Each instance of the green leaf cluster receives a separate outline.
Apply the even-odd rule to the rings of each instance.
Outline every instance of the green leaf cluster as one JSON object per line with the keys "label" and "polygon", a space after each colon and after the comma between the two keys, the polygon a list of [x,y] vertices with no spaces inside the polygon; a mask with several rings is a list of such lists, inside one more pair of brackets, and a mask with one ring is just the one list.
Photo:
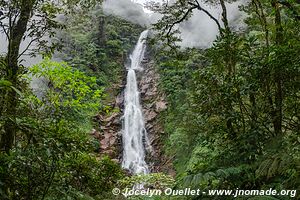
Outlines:
{"label": "green leaf cluster", "polygon": [[[280,7],[274,7],[269,1],[258,1],[254,0],[240,8],[249,15],[245,20],[248,29],[241,31],[233,31],[217,37],[212,46],[206,49],[191,48],[179,49],[153,46],[160,75],[160,87],[166,93],[169,109],[163,114],[166,133],[164,137],[165,150],[170,157],[174,157],[173,163],[177,173],[176,180],[179,188],[183,186],[207,189],[233,189],[237,188],[250,189],[263,189],[267,188],[299,190],[299,115],[300,47],[299,38],[299,22],[290,10],[299,11],[299,5],[293,1],[289,2],[290,8],[279,0]],[[171,7],[177,13],[181,13],[181,8]],[[167,13],[165,17],[177,17],[172,13]],[[174,22],[162,19],[160,24]],[[278,8],[280,13],[281,21],[278,20]],[[214,199],[227,199],[224,197],[214,197]],[[287,196],[282,196],[281,199],[291,199]],[[162,30],[158,33],[166,36]],[[246,199],[251,197],[240,197]]]}

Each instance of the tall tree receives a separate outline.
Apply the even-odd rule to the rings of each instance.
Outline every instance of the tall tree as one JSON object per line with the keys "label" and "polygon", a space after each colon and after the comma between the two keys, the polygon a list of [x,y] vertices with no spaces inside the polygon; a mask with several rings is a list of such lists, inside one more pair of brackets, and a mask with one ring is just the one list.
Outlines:
{"label": "tall tree", "polygon": [[[5,35],[8,42],[7,51],[3,64],[5,69],[5,75],[4,79],[11,85],[6,91],[4,95],[4,101],[1,110],[6,119],[4,125],[4,132],[1,136],[0,145],[0,149],[5,150],[7,153],[11,149],[17,129],[16,120],[16,114],[18,103],[18,98],[17,94],[18,86],[18,77],[21,73],[20,66],[20,57],[25,54],[36,55],[37,53],[44,54],[51,54],[57,45],[48,40],[54,35],[55,29],[63,27],[56,19],[58,14],[66,12],[70,8],[75,9],[80,7],[86,7],[97,1],[80,1],[76,0],[64,1],[25,0],[8,0],[6,1],[0,1],[0,8],[1,12],[0,19],[0,26],[1,30]],[[21,43],[26,39],[30,41],[24,49],[20,49]]]}
{"label": "tall tree", "polygon": [[[299,151],[298,147],[299,127],[299,68],[300,58],[298,54],[300,48],[298,11],[300,7],[298,1],[279,1],[253,0],[240,8],[248,14],[244,21],[247,27],[244,31],[235,32],[228,20],[225,1],[214,1],[221,9],[222,14],[220,35],[214,42],[212,46],[205,49],[181,49],[174,54],[169,55],[168,48],[159,51],[157,58],[161,73],[162,85],[167,94],[169,104],[166,131],[171,134],[167,143],[171,155],[175,154],[175,166],[179,175],[191,174],[182,179],[189,184],[214,188],[227,187],[263,188],[276,185],[276,188],[299,187],[299,182],[296,178],[299,174]],[[197,6],[195,0],[183,10],[180,4],[184,5],[185,1],[178,2],[158,9],[165,16],[155,25],[161,40],[176,44],[176,25],[189,18],[196,8],[192,7],[193,2]]]}

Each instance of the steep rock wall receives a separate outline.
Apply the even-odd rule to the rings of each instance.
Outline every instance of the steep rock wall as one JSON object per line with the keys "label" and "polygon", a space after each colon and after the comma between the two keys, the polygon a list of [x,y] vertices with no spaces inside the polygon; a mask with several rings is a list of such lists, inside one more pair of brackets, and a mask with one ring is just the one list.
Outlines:
{"label": "steep rock wall", "polygon": [[158,85],[160,76],[156,70],[155,62],[152,59],[149,51],[147,51],[145,58],[142,64],[144,70],[140,74],[139,86],[142,105],[146,127],[149,137],[150,142],[152,147],[152,151],[148,153],[147,157],[147,161],[150,167],[151,172],[164,172],[168,174],[174,174],[172,163],[170,159],[164,155],[161,141],[164,135],[163,125],[164,121],[161,115],[163,111],[167,109],[167,104],[166,100],[165,95],[161,90],[160,92]]}
{"label": "steep rock wall", "polygon": [[[165,99],[165,95],[158,89],[159,75],[156,70],[154,62],[148,49],[147,49],[144,60],[142,62],[142,71],[137,72],[138,84],[145,123],[152,149],[147,152],[146,160],[150,167],[150,172],[163,172],[174,175],[174,172],[171,160],[163,154],[161,140],[164,133],[162,125],[163,125],[163,119],[161,118],[161,114],[167,107],[167,103]],[[97,116],[97,120],[99,123],[99,131],[94,130],[93,135],[99,139],[100,143],[100,148],[99,150],[101,155],[107,155],[120,163],[122,159],[122,137],[121,133],[122,125],[121,119],[124,111],[124,90],[126,83],[126,71],[124,66],[123,78],[114,86],[114,90],[118,91],[116,96],[110,104],[112,108],[113,112],[109,114],[103,113]]]}

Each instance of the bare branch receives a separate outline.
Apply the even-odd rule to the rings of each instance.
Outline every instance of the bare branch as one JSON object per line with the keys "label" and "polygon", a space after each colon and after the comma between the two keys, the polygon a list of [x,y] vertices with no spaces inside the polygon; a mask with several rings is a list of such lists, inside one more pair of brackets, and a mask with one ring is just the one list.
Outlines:
{"label": "bare branch", "polygon": [[172,23],[168,30],[167,34],[166,34],[168,42],[169,44],[169,37],[172,30],[175,25],[180,23],[184,21],[189,14],[189,13],[193,12],[191,11],[195,9],[198,7],[194,6],[190,8],[189,8],[182,18]]}
{"label": "bare branch", "polygon": [[14,26],[18,17],[20,13],[21,12],[16,12],[15,16],[14,17],[12,25],[13,23],[13,27]]}
{"label": "bare branch", "polygon": [[168,7],[168,2],[162,5],[164,5],[164,9],[162,10],[158,10],[160,13],[164,15],[163,19],[158,23],[155,24],[156,28],[162,31],[161,35],[164,36],[167,45],[172,49],[173,49],[173,47],[171,43],[174,43],[172,36],[177,33],[178,29],[177,28],[174,32],[173,30],[176,25],[181,23],[189,18],[191,13],[196,9],[205,13],[210,19],[214,21],[218,28],[220,36],[224,36],[224,29],[216,18],[208,11],[202,7],[198,1],[199,0],[187,0],[189,1],[182,0],[178,0],[175,4]]}
{"label": "bare branch", "polygon": [[223,35],[222,28],[218,20],[210,14],[207,10],[202,7],[201,6],[197,0],[195,0],[196,3],[189,2],[187,3],[193,6],[197,6],[195,7],[200,11],[202,11],[207,15],[215,22],[218,27],[220,34]]}
{"label": "bare branch", "polygon": [[32,39],[23,51],[19,54],[18,59],[23,55],[24,55],[24,54],[35,41],[38,41],[39,38],[35,38],[33,39]]}
{"label": "bare branch", "polygon": [[3,31],[9,41],[9,36],[8,32],[5,27],[5,26],[0,20],[0,26],[3,30]]}
{"label": "bare branch", "polygon": [[166,36],[167,38],[167,42],[170,43],[170,37],[169,39],[172,30],[176,24],[179,24],[185,20],[188,16],[194,9],[199,9],[197,10],[202,11],[214,21],[218,27],[219,31],[220,34],[223,35],[223,30],[218,20],[213,16],[205,9],[202,7],[201,7],[200,3],[196,0],[193,1],[195,2],[189,2],[187,3],[191,6],[180,19],[172,23],[170,26],[166,25],[166,29],[168,29]]}
{"label": "bare branch", "polygon": [[19,54],[18,58],[20,58],[23,54],[24,56],[24,54],[28,49],[29,51],[30,46],[35,42],[40,40],[39,39],[43,38],[46,34],[47,33],[45,29],[40,35],[39,37],[35,37],[35,38],[31,40],[24,50]]}

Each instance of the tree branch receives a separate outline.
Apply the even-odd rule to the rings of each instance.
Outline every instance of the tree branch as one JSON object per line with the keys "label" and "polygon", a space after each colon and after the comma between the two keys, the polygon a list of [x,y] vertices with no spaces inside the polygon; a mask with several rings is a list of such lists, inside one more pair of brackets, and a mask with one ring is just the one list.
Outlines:
{"label": "tree branch", "polygon": [[33,43],[33,42],[38,41],[39,38],[36,38],[32,39],[23,51],[19,54],[18,59],[26,52]]}
{"label": "tree branch", "polygon": [[222,19],[225,29],[225,30],[227,34],[230,33],[230,29],[227,17],[227,11],[226,6],[224,0],[220,0],[220,2],[222,9]]}
{"label": "tree branch", "polygon": [[217,19],[210,14],[207,10],[202,7],[201,6],[197,0],[195,0],[196,3],[189,2],[187,3],[193,6],[197,6],[195,7],[200,11],[202,11],[207,15],[215,22],[218,27],[219,31],[220,34],[223,35],[222,28],[220,24]]}
{"label": "tree branch", "polygon": [[5,27],[5,26],[0,20],[0,26],[3,30],[3,31],[9,41],[9,36],[8,32]]}
{"label": "tree branch", "polygon": [[184,21],[188,16],[194,9],[199,9],[197,10],[202,11],[214,21],[218,27],[220,35],[223,35],[223,30],[218,20],[213,16],[205,9],[202,7],[201,7],[200,3],[196,0],[193,1],[195,2],[189,2],[187,3],[191,6],[180,19],[174,22],[169,26],[167,24],[166,29],[168,29],[166,36],[167,38],[167,42],[170,43],[170,37],[169,39],[172,30],[176,24],[178,24]]}
{"label": "tree branch", "polygon": [[169,37],[172,30],[175,25],[180,23],[183,22],[191,11],[197,8],[198,7],[194,6],[190,8],[189,8],[182,18],[172,23],[168,30],[167,34],[166,35],[169,43]]}

